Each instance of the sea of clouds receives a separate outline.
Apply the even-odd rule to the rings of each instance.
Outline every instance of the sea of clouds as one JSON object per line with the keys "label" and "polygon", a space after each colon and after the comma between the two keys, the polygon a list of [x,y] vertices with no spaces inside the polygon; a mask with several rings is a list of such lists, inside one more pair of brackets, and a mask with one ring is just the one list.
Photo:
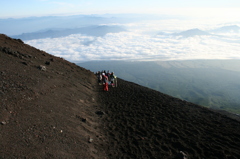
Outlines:
{"label": "sea of clouds", "polygon": [[[149,23],[124,24],[124,26],[129,31],[117,33],[109,33],[102,37],[96,37],[77,34],[70,35],[65,37],[55,38],[38,39],[25,41],[25,43],[47,52],[53,55],[58,56],[73,62],[81,62],[95,60],[139,60],[143,61],[148,60],[178,60],[201,59],[240,59],[240,33],[234,33],[224,34],[220,36],[209,35],[188,37],[174,36],[171,33],[181,32],[190,29],[197,28],[204,30],[220,27],[218,24],[200,24],[196,22],[169,20],[165,20],[161,21],[156,21]],[[159,35],[158,33],[164,33]]]}

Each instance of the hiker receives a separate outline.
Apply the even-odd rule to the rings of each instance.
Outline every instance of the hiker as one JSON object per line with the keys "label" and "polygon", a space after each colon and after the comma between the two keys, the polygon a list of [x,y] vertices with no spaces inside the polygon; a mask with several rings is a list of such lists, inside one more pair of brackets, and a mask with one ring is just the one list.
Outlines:
{"label": "hiker", "polygon": [[102,77],[103,89],[104,91],[108,91],[108,76],[105,75],[105,73],[102,73]]}
{"label": "hiker", "polygon": [[117,87],[117,77],[114,73],[114,86]]}
{"label": "hiker", "polygon": [[98,82],[100,86],[102,82],[102,75],[99,70],[97,73]]}
{"label": "hiker", "polygon": [[114,72],[111,72],[110,77],[111,86],[114,87],[116,86],[116,80],[115,82],[116,76],[115,77]]}
{"label": "hiker", "polygon": [[110,79],[110,76],[111,74],[109,70],[107,72],[108,79]]}

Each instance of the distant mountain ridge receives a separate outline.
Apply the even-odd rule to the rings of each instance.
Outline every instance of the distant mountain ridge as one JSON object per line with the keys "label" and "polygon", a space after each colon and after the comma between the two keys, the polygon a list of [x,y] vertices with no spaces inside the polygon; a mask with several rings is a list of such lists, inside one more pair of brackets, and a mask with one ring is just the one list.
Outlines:
{"label": "distant mountain ridge", "polygon": [[195,29],[191,29],[176,33],[166,33],[162,31],[157,34],[158,35],[174,36],[181,36],[186,38],[189,37],[199,36],[206,35],[212,35],[206,31],[203,31],[197,28],[193,28]]}
{"label": "distant mountain ridge", "polygon": [[212,30],[211,31],[211,32],[216,33],[240,33],[240,27],[236,25],[231,25],[229,26],[225,26]]}
{"label": "distant mountain ridge", "polygon": [[218,36],[215,34],[228,33],[240,33],[240,27],[236,25],[231,25],[229,26],[225,26],[211,30],[204,31],[197,28],[191,29],[177,33],[168,34],[164,32],[160,31],[157,35],[163,35],[180,36],[188,38],[186,37],[202,36],[207,35]]}
{"label": "distant mountain ridge", "polygon": [[178,36],[188,37],[197,36],[207,35],[211,35],[211,34],[205,31],[203,31],[199,29],[195,28],[197,29],[192,29],[178,33],[173,34],[173,35]]}
{"label": "distant mountain ridge", "polygon": [[60,30],[52,29],[40,32],[26,33],[24,33],[20,35],[10,36],[13,38],[24,40],[40,39],[47,38],[55,38],[67,36],[73,34],[80,34],[92,36],[103,36],[107,34],[108,33],[116,33],[125,31],[127,30],[122,27],[118,26],[113,26],[102,25],[98,26],[91,26],[79,28],[69,29],[62,29]]}
{"label": "distant mountain ridge", "polygon": [[0,19],[1,31],[1,33],[3,33],[10,36],[15,35],[17,35],[23,33],[36,32],[36,31],[48,28],[57,28],[55,27],[64,28],[71,28],[75,27],[79,28],[81,27],[97,25],[104,24],[114,23],[114,19],[101,17],[94,15],[74,15],[72,16],[54,16],[36,17],[32,17],[16,19],[11,18],[7,19]]}
{"label": "distant mountain ridge", "polygon": [[77,28],[96,25],[100,25],[105,24],[105,25],[116,24],[123,24],[136,22],[143,21],[156,20],[161,19],[172,18],[174,17],[163,15],[159,16],[159,15],[134,14],[94,14],[88,15],[80,14],[80,15],[58,16],[50,16],[36,17],[16,18],[0,19],[0,27],[1,25],[0,33],[5,34],[9,36],[18,35],[23,33],[27,33],[36,32],[39,30],[50,28]]}

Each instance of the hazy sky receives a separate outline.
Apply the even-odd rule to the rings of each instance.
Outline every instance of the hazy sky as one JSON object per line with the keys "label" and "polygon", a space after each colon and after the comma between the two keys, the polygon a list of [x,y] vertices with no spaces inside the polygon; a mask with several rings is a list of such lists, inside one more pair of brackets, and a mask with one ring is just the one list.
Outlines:
{"label": "hazy sky", "polygon": [[94,14],[117,13],[155,13],[180,14],[184,14],[200,16],[238,16],[240,11],[240,0],[0,0],[0,4],[1,8],[0,13],[0,18],[20,17],[37,16],[49,15],[80,14]]}
{"label": "hazy sky", "polygon": [[[70,35],[66,37],[29,40],[23,42],[54,55],[59,56],[71,61],[108,60],[113,60],[117,59],[122,60],[176,60],[199,59],[240,59],[240,32],[231,32],[227,35],[215,36],[197,36],[186,38],[182,38],[165,35],[154,36],[142,33],[155,31],[156,34],[160,32],[165,32],[184,31],[189,29],[198,28],[202,30],[207,30],[229,25],[236,25],[240,26],[240,0],[64,0],[0,0],[0,18],[15,18],[35,16],[91,14],[138,13],[177,15],[189,16],[194,18],[177,18],[171,15],[169,19],[161,19],[155,22],[143,22],[124,24],[128,32],[115,33],[111,33],[101,37],[95,37],[78,34]],[[1,27],[5,24],[0,24],[0,33]],[[54,29],[60,26],[53,26]]]}

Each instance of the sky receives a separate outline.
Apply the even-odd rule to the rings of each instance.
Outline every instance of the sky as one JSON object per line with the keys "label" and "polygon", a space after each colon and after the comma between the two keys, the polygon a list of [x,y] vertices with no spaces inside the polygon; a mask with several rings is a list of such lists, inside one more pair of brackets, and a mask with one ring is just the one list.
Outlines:
{"label": "sky", "polygon": [[0,18],[14,18],[34,16],[60,15],[83,14],[87,14],[126,13],[143,13],[176,14],[185,14],[197,16],[230,16],[228,15],[235,16],[239,15],[240,11],[240,0],[0,0],[0,4],[1,8],[0,13]]}
{"label": "sky", "polygon": [[[85,14],[110,14],[133,13],[141,13],[166,15],[178,16],[186,16],[192,18],[176,18],[162,19],[157,21],[132,23],[126,24],[112,24],[115,25],[120,25],[126,28],[128,32],[110,33],[102,37],[96,37],[76,34],[58,38],[32,39],[24,42],[30,45],[47,52],[56,56],[62,57],[70,61],[112,60],[177,60],[200,59],[240,59],[240,31],[219,36],[212,35],[208,36],[197,36],[186,38],[177,37],[165,35],[155,35],[160,32],[171,33],[196,28],[207,31],[211,29],[229,25],[236,25],[240,27],[240,0],[64,0],[0,0],[0,19],[29,17],[36,16],[40,17],[53,15],[57,16],[61,16]],[[154,32],[155,34],[146,34],[146,32]],[[39,30],[50,29],[48,28],[43,28]],[[56,28],[61,26],[54,26]],[[84,44],[89,43],[89,45]]]}

